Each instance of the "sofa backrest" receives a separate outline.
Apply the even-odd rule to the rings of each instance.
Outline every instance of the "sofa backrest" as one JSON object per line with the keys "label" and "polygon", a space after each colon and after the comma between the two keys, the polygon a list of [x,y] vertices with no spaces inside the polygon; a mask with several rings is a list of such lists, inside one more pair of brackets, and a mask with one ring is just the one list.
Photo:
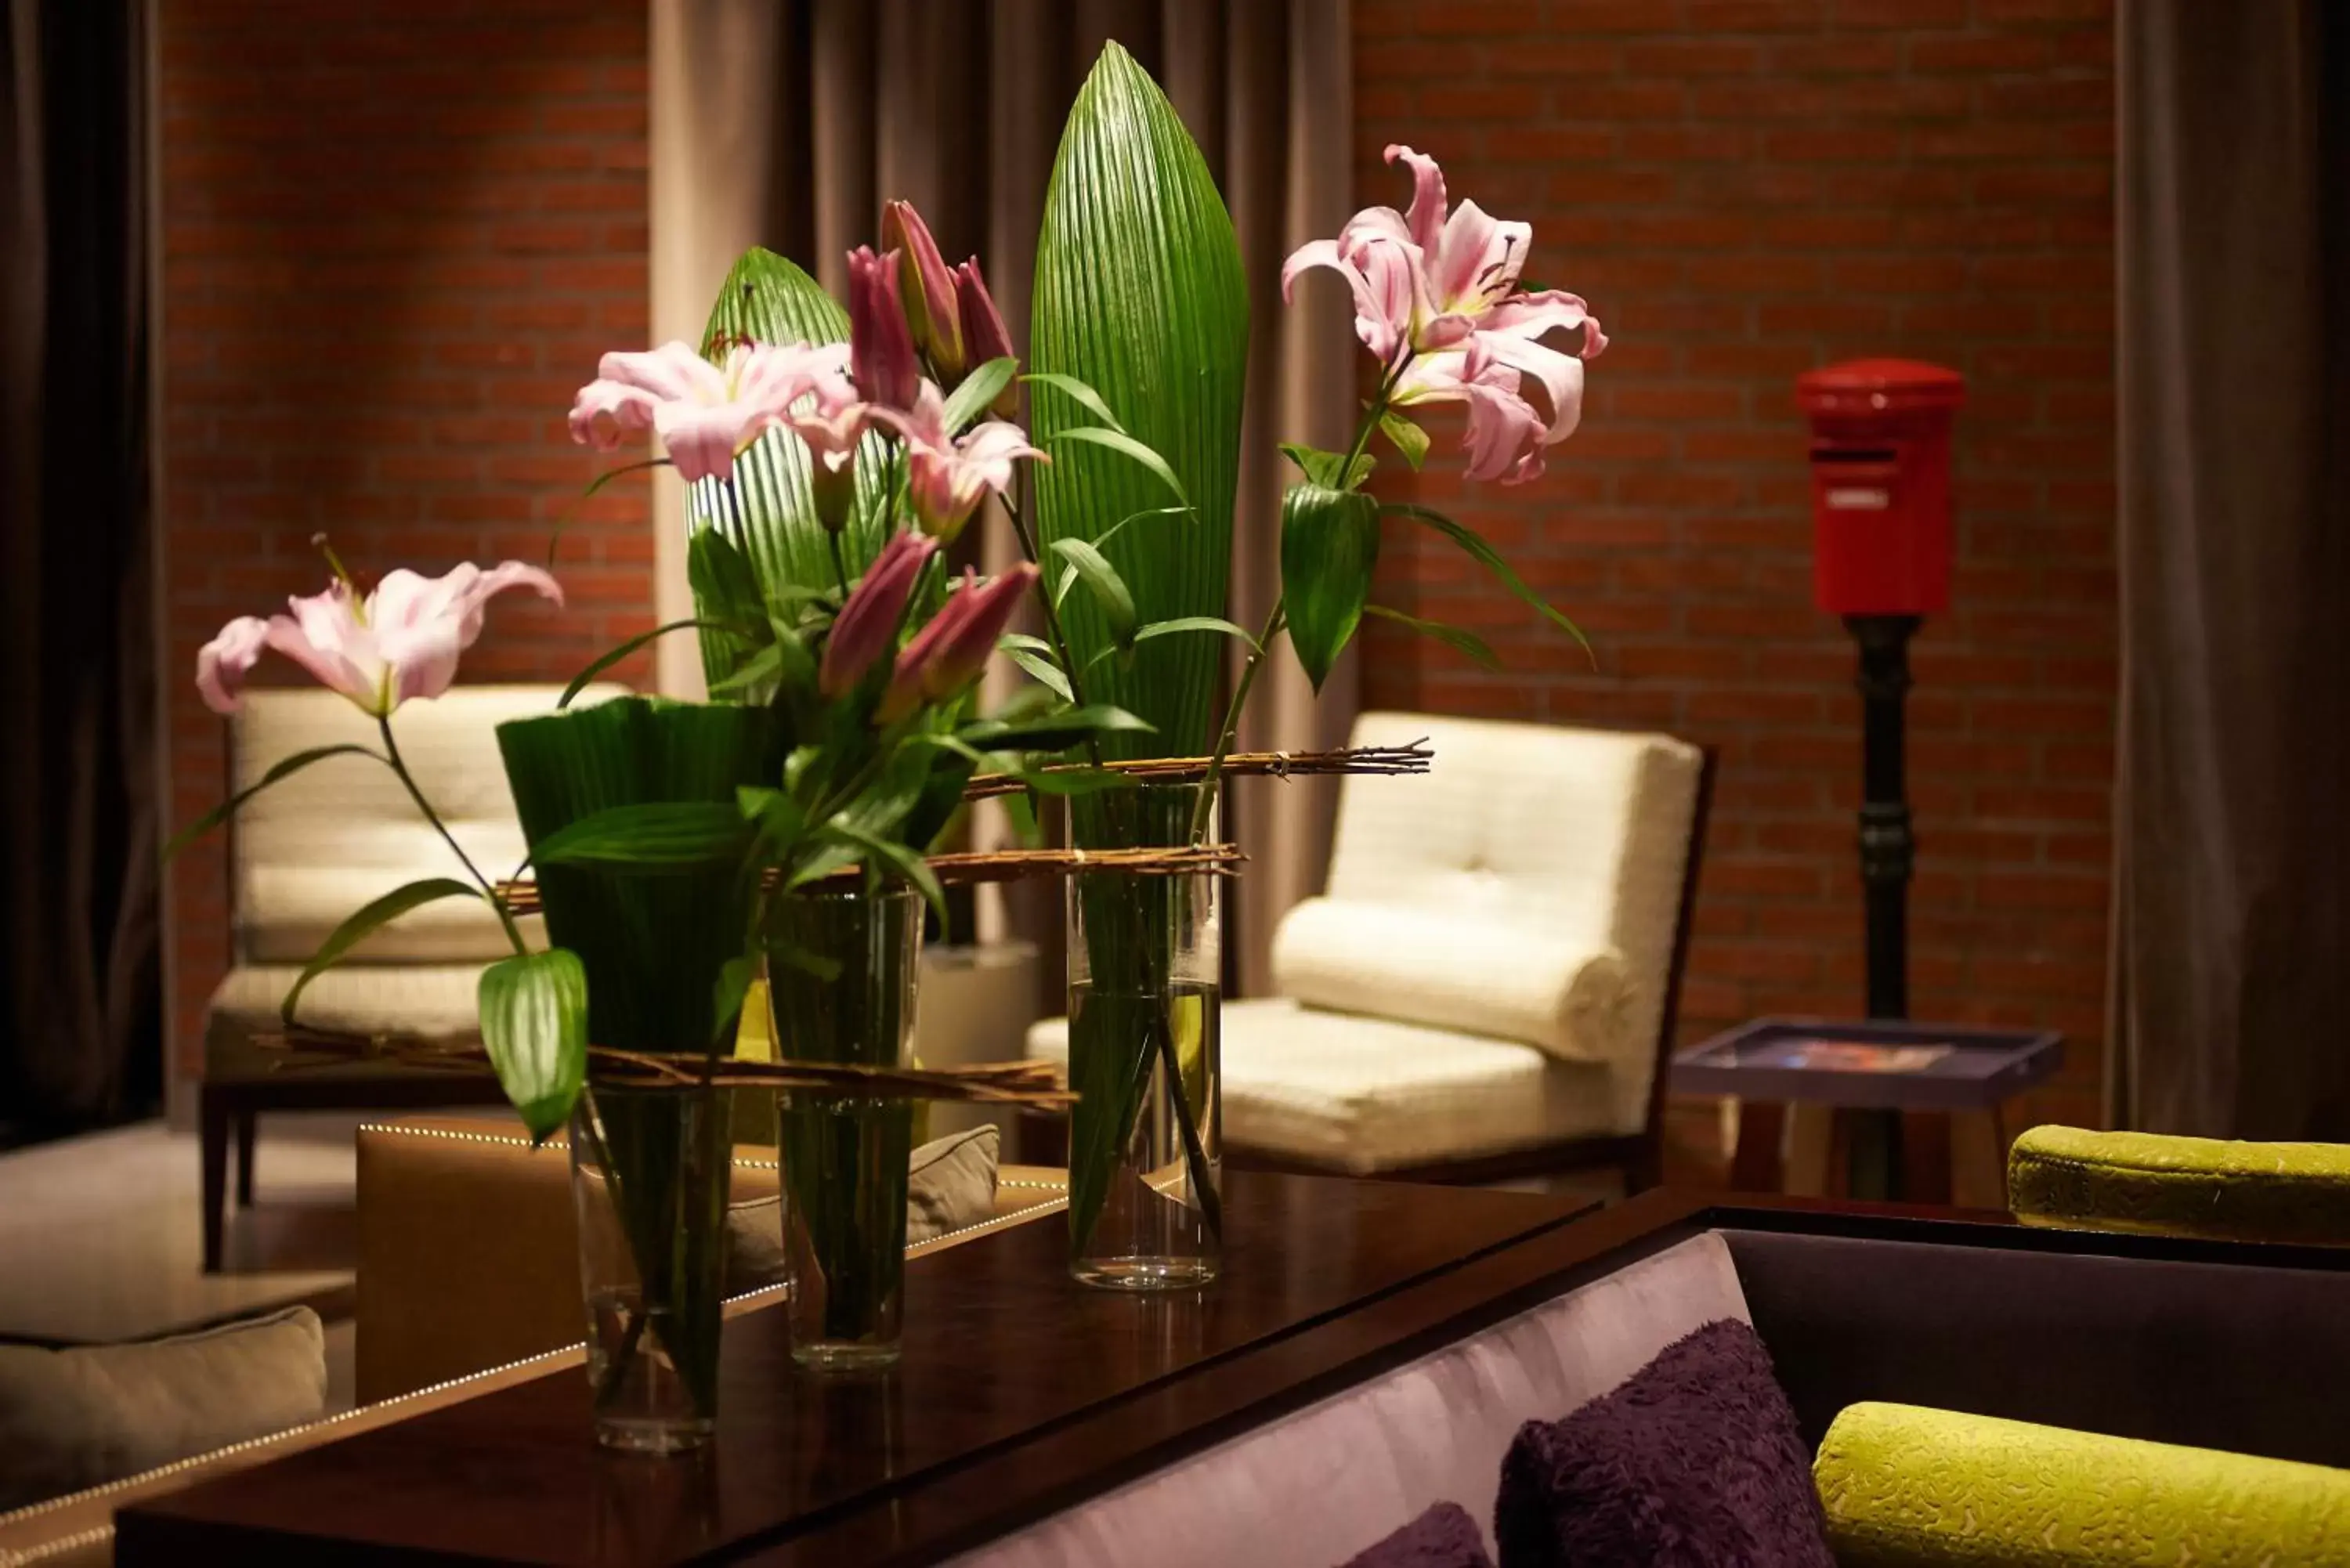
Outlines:
{"label": "sofa backrest", "polygon": [[[316,763],[266,788],[240,812],[231,830],[232,892],[239,961],[258,963],[303,963],[342,919],[369,900],[408,881],[438,875],[465,879],[464,867],[426,822],[391,770],[364,756],[340,755]],[[402,757],[424,794],[481,869],[494,877],[511,875],[525,851],[494,731],[501,721],[552,710],[562,689],[550,685],[456,686],[441,698],[402,704],[390,722]],[[253,690],[232,723],[231,788],[248,789],[282,759],[306,750],[345,742],[380,749],[377,723],[339,695],[321,690]],[[353,950],[359,961],[455,962],[494,960],[508,950],[494,917],[483,902],[452,898],[419,908]],[[626,687],[598,684],[574,701],[587,704],[626,693]]]}
{"label": "sofa backrest", "polygon": [[1276,939],[1275,971],[1282,992],[1308,1005],[1386,1016],[1530,1044],[1565,1059],[1603,1062],[1612,1068],[1618,1124],[1634,1130],[1644,1124],[1703,770],[1701,751],[1669,736],[1391,712],[1366,712],[1356,723],[1353,744],[1390,746],[1427,738],[1436,761],[1426,777],[1350,776],[1343,784],[1327,892],[1291,911]]}

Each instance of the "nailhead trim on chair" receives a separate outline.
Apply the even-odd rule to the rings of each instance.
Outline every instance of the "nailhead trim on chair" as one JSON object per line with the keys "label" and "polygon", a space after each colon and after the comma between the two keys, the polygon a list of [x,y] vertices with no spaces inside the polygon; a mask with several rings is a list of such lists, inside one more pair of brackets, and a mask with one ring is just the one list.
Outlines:
{"label": "nailhead trim on chair", "polygon": [[[585,1352],[584,1341],[420,1388],[400,1396],[192,1456],[136,1474],[0,1514],[0,1530],[75,1504],[90,1501],[244,1452],[322,1430],[407,1402],[420,1400],[538,1363]],[[1066,1209],[1066,1195],[993,1217],[909,1246],[908,1258],[920,1257],[952,1243]],[[17,1568],[107,1540],[115,1532],[112,1522],[22,1551],[0,1547],[0,1568]],[[446,1129],[362,1123],[359,1131],[509,1147],[534,1147],[528,1138]],[[998,1186],[1065,1193],[1066,1182],[999,1178]],[[788,1287],[778,1283],[725,1299],[726,1306],[785,1293]],[[777,1161],[734,1160],[739,1168],[776,1169]]]}

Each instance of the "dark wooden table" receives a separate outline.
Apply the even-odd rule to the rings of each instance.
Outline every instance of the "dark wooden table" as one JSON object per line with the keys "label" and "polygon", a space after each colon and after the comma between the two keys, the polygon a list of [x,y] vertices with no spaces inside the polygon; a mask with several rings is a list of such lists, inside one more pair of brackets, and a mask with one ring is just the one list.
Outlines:
{"label": "dark wooden table", "polygon": [[601,1453],[590,1442],[587,1379],[573,1367],[123,1511],[116,1558],[126,1568],[159,1563],[875,1563],[936,1561],[1126,1480],[1542,1299],[1585,1249],[1544,1246],[1578,1230],[1579,1199],[1238,1171],[1229,1179],[1226,1276],[1205,1293],[1133,1299],[1079,1288],[1066,1275],[1066,1229],[1056,1215],[918,1261],[909,1268],[906,1356],[888,1377],[826,1382],[791,1369],[779,1311],[756,1311],[727,1324],[718,1440],[698,1460],[647,1460]]}

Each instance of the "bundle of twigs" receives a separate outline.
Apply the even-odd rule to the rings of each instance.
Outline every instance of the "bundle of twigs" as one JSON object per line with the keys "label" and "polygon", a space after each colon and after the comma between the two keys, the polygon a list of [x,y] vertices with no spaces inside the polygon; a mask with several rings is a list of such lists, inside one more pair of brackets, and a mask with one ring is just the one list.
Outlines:
{"label": "bundle of twigs", "polygon": [[[1307,753],[1267,752],[1232,753],[1224,759],[1222,772],[1232,776],[1372,775],[1421,774],[1428,772],[1434,755],[1425,737],[1402,746],[1352,747]],[[1208,757],[1172,757],[1106,762],[1100,769],[1134,779],[1163,783],[1195,782],[1205,778],[1214,760]],[[971,799],[1017,794],[1026,787],[1019,778],[1007,774],[975,774],[965,786],[964,798]],[[1090,771],[1089,763],[1048,765],[1043,772]]]}
{"label": "bundle of twigs", "polygon": [[[926,863],[942,884],[970,884],[1008,881],[1094,870],[1114,870],[1140,876],[1175,876],[1200,873],[1234,875],[1246,857],[1234,845],[1220,844],[1191,846],[1097,850],[1060,848],[1014,849],[944,854],[929,857]],[[502,882],[498,889],[510,912],[517,916],[539,912],[538,888],[529,879]],[[861,872],[851,866],[833,873],[829,880],[852,879]],[[769,871],[770,888],[775,873]]]}
{"label": "bundle of twigs", "polygon": [[[636,1087],[693,1086],[707,1083],[722,1086],[802,1090],[863,1098],[955,1100],[1062,1108],[1074,1102],[1049,1062],[1025,1061],[925,1069],[905,1069],[794,1061],[764,1062],[721,1057],[713,1068],[701,1056],[626,1051],[592,1045],[588,1048],[591,1081]],[[288,1072],[359,1059],[396,1061],[408,1065],[487,1075],[491,1070],[487,1053],[478,1043],[422,1041],[296,1027],[255,1037],[263,1047],[285,1053],[280,1069]]]}

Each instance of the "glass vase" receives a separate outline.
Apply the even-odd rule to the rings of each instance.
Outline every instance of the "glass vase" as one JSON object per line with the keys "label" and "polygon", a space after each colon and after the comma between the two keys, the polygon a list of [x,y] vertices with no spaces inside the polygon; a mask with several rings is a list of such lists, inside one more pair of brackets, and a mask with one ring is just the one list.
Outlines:
{"label": "glass vase", "polygon": [[[1159,875],[1107,869],[1076,873],[1068,882],[1068,1083],[1080,1097],[1070,1116],[1071,1272],[1082,1282],[1103,1288],[1141,1291],[1197,1287],[1216,1278],[1222,1256],[1219,877],[1207,873]],[[1145,785],[1101,793],[1072,804],[1076,841],[1084,847],[1175,846],[1214,836],[1215,815],[1199,784]]]}
{"label": "glass vase", "polygon": [[[786,1091],[778,1096],[778,1156],[785,1196],[784,1229],[792,1356],[803,1366],[826,1372],[885,1367],[898,1360],[902,1323],[909,1170],[915,1103],[906,1099]],[[908,1061],[914,1016],[924,905],[910,888],[879,891],[806,892],[775,899],[766,919],[767,982],[780,1059],[900,1067]]]}
{"label": "glass vase", "polygon": [[698,1448],[714,1432],[726,1210],[731,1167],[727,1095],[712,1088],[596,1085],[583,1093],[573,1114],[570,1149],[596,1437],[604,1447],[639,1453],[671,1454]]}

